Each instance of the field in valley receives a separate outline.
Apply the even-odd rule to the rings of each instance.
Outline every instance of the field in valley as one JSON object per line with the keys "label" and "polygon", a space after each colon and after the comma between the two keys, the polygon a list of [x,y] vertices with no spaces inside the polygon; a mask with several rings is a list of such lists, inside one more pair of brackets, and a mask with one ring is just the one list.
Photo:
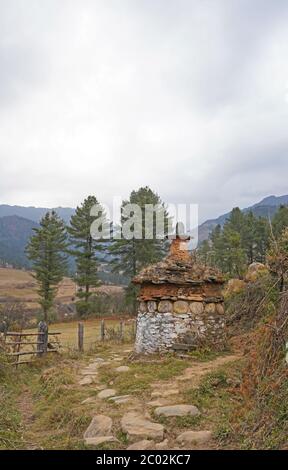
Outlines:
{"label": "field in valley", "polygon": [[[0,268],[0,302],[20,302],[24,304],[28,310],[35,310],[39,308],[37,301],[38,296],[37,293],[37,285],[35,280],[33,277],[31,272],[27,271],[10,268]],[[76,286],[71,278],[65,277],[59,286],[56,301],[63,304],[68,304],[74,301],[76,290]],[[123,287],[117,286],[105,286],[107,285],[94,289],[95,292],[108,293],[120,293],[123,291]]]}

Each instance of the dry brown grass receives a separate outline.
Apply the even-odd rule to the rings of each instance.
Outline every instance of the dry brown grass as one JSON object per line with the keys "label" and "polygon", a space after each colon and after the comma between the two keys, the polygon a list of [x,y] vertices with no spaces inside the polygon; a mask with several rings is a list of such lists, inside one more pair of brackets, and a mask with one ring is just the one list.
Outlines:
{"label": "dry brown grass", "polygon": [[[38,299],[36,282],[31,272],[10,268],[0,268],[0,301],[19,302],[23,303],[28,310],[34,310],[39,308],[37,301]],[[64,304],[73,302],[76,291],[76,286],[74,282],[71,278],[65,277],[59,285],[56,301],[60,302]],[[97,292],[108,294],[123,293],[123,287],[119,286],[102,286],[93,290]]]}

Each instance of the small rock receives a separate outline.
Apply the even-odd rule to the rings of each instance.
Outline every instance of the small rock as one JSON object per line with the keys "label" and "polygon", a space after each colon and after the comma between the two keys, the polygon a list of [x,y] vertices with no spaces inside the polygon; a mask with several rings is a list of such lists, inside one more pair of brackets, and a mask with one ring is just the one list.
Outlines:
{"label": "small rock", "polygon": [[86,385],[89,385],[93,383],[93,377],[90,376],[86,376],[77,383],[82,386]]}
{"label": "small rock", "polygon": [[154,442],[150,440],[142,440],[140,441],[135,443],[131,445],[126,449],[128,450],[152,450],[154,446]]}
{"label": "small rock", "polygon": [[105,440],[114,440],[113,436],[111,435],[112,425],[112,420],[110,417],[103,415],[96,415],[92,420],[90,424],[84,434],[84,439],[86,444],[90,444],[97,445],[101,442],[91,441],[91,439],[100,438],[105,438],[107,439],[100,441],[105,443]]}
{"label": "small rock", "polygon": [[165,440],[161,442],[156,444],[155,447],[156,450],[163,450],[168,449],[168,439],[165,439]]}
{"label": "small rock", "polygon": [[178,436],[176,440],[177,440],[178,443],[183,444],[203,444],[211,440],[212,436],[212,432],[210,431],[186,431]]}
{"label": "small rock", "polygon": [[196,315],[201,315],[203,313],[204,309],[203,303],[201,302],[190,302],[190,312]]}
{"label": "small rock", "polygon": [[130,370],[131,369],[127,366],[120,366],[115,369],[117,372],[126,372]]}
{"label": "small rock", "polygon": [[147,419],[143,416],[137,413],[133,412],[128,412],[122,417],[121,421],[121,425],[122,431],[128,435],[128,438],[144,438],[158,439],[163,440],[164,431],[164,427],[160,424],[154,423]]}
{"label": "small rock", "polygon": [[117,404],[125,403],[129,401],[131,399],[131,395],[125,395],[121,396],[114,396],[109,398],[108,400],[113,402]]}
{"label": "small rock", "polygon": [[85,439],[85,444],[88,445],[94,445],[96,446],[100,444],[105,442],[109,442],[116,441],[116,439],[112,435],[110,436],[103,436],[88,438]]}
{"label": "small rock", "polygon": [[173,308],[172,302],[167,300],[163,300],[158,303],[158,312],[163,313],[165,313],[172,312]]}
{"label": "small rock", "polygon": [[99,392],[97,396],[99,397],[97,398],[103,399],[111,397],[115,395],[116,395],[116,391],[113,389],[105,389],[100,392]]}
{"label": "small rock", "polygon": [[100,385],[102,384],[98,385],[95,387],[93,387],[93,389],[101,391],[102,390],[106,389],[107,387],[107,385],[105,384]]}
{"label": "small rock", "polygon": [[83,404],[89,404],[94,403],[96,402],[96,398],[94,397],[89,397],[87,398],[80,403]]}
{"label": "small rock", "polygon": [[177,416],[196,416],[200,415],[200,412],[196,406],[190,405],[185,405],[181,404],[183,405],[175,405],[160,407],[156,408],[154,412],[158,416],[164,416],[168,417]]}
{"label": "small rock", "polygon": [[174,309],[174,313],[179,314],[186,314],[188,311],[188,306],[189,308],[188,302],[180,300],[174,302],[173,309]]}
{"label": "small rock", "polygon": [[98,373],[94,370],[84,369],[80,371],[80,374],[84,376],[96,376],[97,374]]}
{"label": "small rock", "polygon": [[90,363],[87,367],[87,369],[94,370],[98,368],[100,367],[98,366],[102,363],[96,362],[92,362],[94,363]]}

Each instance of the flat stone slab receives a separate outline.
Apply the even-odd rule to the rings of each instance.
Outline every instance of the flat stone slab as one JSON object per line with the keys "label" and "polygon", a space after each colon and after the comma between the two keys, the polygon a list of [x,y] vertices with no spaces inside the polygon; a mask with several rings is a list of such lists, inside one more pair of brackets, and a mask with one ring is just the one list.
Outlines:
{"label": "flat stone slab", "polygon": [[100,414],[93,417],[91,422],[84,434],[84,440],[91,438],[94,438],[106,436],[111,437],[112,424],[112,420],[109,416],[101,415]]}
{"label": "flat stone slab", "polygon": [[169,444],[168,439],[165,439],[165,440],[159,443],[156,443],[155,448],[157,450],[163,450],[168,449]]}
{"label": "flat stone slab", "polygon": [[159,407],[154,410],[154,413],[158,416],[172,417],[175,416],[196,416],[200,415],[200,411],[199,410],[196,406],[190,405],[181,404],[179,405],[175,405]]}
{"label": "flat stone slab", "polygon": [[117,372],[126,372],[130,370],[130,367],[126,366],[120,366],[115,369]]}
{"label": "flat stone slab", "polygon": [[109,398],[108,400],[117,404],[120,404],[125,403],[131,400],[131,395],[124,395],[122,396],[114,396]]}
{"label": "flat stone slab", "polygon": [[155,443],[153,441],[149,440],[141,440],[131,445],[126,449],[129,450],[151,450],[155,447]]}
{"label": "flat stone slab", "polygon": [[94,403],[92,404],[96,403],[97,399],[96,401],[96,397],[89,397],[87,398],[80,403],[83,404],[90,404]]}
{"label": "flat stone slab", "polygon": [[86,376],[77,383],[82,386],[89,385],[93,383],[93,377],[89,376]]}
{"label": "flat stone slab", "polygon": [[164,428],[162,424],[152,422],[146,418],[144,416],[134,412],[128,412],[122,417],[121,422],[121,427],[123,432],[127,434],[129,439],[134,438],[140,438],[144,439],[148,438],[153,439],[163,440],[164,432]]}
{"label": "flat stone slab", "polygon": [[103,362],[91,362],[93,363],[89,363],[88,367],[87,365],[86,368],[91,370],[99,368],[99,365]]}
{"label": "flat stone slab", "polygon": [[206,443],[210,440],[212,439],[212,432],[210,431],[186,431],[178,436],[177,439],[176,439],[178,443],[183,444],[202,444]]}
{"label": "flat stone slab", "polygon": [[105,399],[116,395],[116,390],[112,389],[105,389],[101,391],[97,394],[97,397],[101,399]]}
{"label": "flat stone slab", "polygon": [[80,371],[80,374],[84,376],[97,376],[97,371],[92,369],[93,370],[88,369],[84,369]]}
{"label": "flat stone slab", "polygon": [[85,444],[88,445],[94,445],[96,446],[105,442],[109,442],[116,441],[118,440],[113,436],[112,435],[110,436],[100,436],[93,438],[86,438],[85,440]]}
{"label": "flat stone slab", "polygon": [[169,390],[163,390],[155,391],[151,393],[151,398],[163,398],[168,397],[174,395],[178,395],[179,393],[179,389],[171,389]]}

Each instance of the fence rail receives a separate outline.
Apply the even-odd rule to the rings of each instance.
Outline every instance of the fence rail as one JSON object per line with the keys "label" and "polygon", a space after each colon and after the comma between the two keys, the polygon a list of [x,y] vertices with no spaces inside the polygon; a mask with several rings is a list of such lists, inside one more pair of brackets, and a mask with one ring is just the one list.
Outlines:
{"label": "fence rail", "polygon": [[[40,357],[44,354],[54,352],[58,352],[61,346],[59,341],[50,341],[48,337],[53,337],[61,334],[61,332],[49,332],[48,325],[44,322],[40,322],[38,326],[38,332],[36,333],[8,331],[4,333],[4,343],[7,350],[8,348],[7,357],[16,358],[16,361],[10,364],[14,365],[17,369],[19,365],[34,362],[30,358],[26,360],[19,360],[23,356],[36,356]],[[30,350],[23,350],[25,347],[33,347]],[[51,344],[58,345],[58,347],[51,347]],[[37,336],[37,341],[32,339]],[[27,340],[31,336],[32,341]],[[36,345],[36,351],[34,348]]]}
{"label": "fence rail", "polygon": [[[7,356],[16,360],[10,364],[18,368],[19,365],[33,362],[32,356],[40,357],[48,353],[58,353],[62,347],[57,337],[62,333],[59,331],[49,331],[48,326],[45,322],[40,322],[38,326],[38,332],[27,332],[8,331],[4,332],[4,342]],[[124,342],[127,337],[134,339],[136,332],[136,320],[120,320],[118,326],[110,327],[105,322],[105,320],[101,320],[98,335],[96,340],[101,342],[110,341]],[[84,353],[85,322],[79,322],[77,332],[77,340],[78,352]],[[26,360],[20,358],[27,356]]]}

